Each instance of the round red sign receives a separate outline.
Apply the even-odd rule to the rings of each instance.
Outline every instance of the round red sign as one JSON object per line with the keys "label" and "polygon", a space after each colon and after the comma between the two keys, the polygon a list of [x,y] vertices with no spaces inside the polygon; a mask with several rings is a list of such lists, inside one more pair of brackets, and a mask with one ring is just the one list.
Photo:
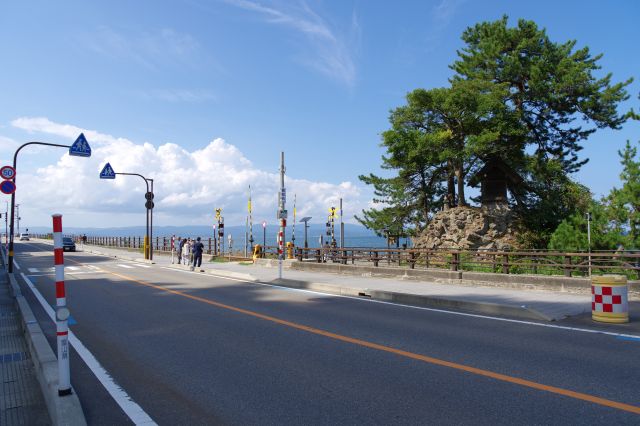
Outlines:
{"label": "round red sign", "polygon": [[0,169],[0,176],[5,180],[13,179],[14,178],[16,173],[15,169],[11,166],[5,166],[1,168]]}

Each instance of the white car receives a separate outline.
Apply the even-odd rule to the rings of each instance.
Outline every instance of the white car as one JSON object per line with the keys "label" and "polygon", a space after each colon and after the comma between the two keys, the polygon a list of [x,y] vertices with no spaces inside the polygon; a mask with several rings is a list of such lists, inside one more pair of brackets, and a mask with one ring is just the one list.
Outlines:
{"label": "white car", "polygon": [[28,233],[21,233],[20,236],[19,240],[22,241],[28,241],[30,240],[29,235]]}

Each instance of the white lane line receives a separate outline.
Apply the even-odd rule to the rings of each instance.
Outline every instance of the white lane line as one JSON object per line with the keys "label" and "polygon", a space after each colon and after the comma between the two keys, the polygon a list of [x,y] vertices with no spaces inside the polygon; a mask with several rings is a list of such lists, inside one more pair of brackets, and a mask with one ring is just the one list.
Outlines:
{"label": "white lane line", "polygon": [[128,269],[133,269],[133,267],[128,265],[122,264],[118,264],[117,266]]}
{"label": "white lane line", "polygon": [[[28,268],[29,272],[34,273],[38,273],[41,271],[37,268]],[[18,266],[17,265],[15,261],[14,259],[14,266]]]}
{"label": "white lane line", "polygon": [[66,270],[75,271],[79,270],[80,268],[76,266],[65,266],[65,268]]}
{"label": "white lane line", "polygon": [[138,263],[134,264],[139,267],[146,268],[151,268],[151,266],[149,265],[142,264]]}
{"label": "white lane line", "polygon": [[[447,314],[498,321],[556,329],[562,330],[596,334],[600,334],[617,337],[624,337],[640,339],[640,336],[629,334],[611,332],[600,330],[582,328],[556,325],[520,320],[481,315],[454,311],[395,303],[372,299],[343,295],[337,295],[313,291],[314,290],[290,288],[262,282],[250,282],[245,280],[223,276],[210,274],[204,274],[210,276],[218,278],[250,284],[272,287],[280,289],[330,297],[345,298],[362,302],[376,303],[381,304],[412,309],[422,310]],[[160,267],[164,269],[203,276],[203,274],[196,272],[176,269],[169,267]]]}
{"label": "white lane line", "polygon": [[[75,335],[70,329],[69,332],[69,341],[76,351],[114,400],[131,420],[135,425],[157,425],[144,410],[136,403],[131,398],[115,381],[101,365],[94,356]],[[21,275],[50,318],[51,320],[55,322],[54,318],[55,314],[53,309],[44,298],[31,281],[23,272]]]}

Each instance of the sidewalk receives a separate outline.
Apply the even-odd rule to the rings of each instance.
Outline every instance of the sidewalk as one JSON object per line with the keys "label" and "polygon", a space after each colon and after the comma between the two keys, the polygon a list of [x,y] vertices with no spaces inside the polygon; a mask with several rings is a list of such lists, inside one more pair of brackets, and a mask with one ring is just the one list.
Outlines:
{"label": "sidewalk", "polygon": [[20,317],[7,277],[6,271],[3,264],[0,268],[0,425],[6,426],[21,425],[47,425],[51,424],[46,404],[37,379],[35,369],[22,328]]}
{"label": "sidewalk", "polygon": [[[278,280],[277,260],[271,266],[249,265],[233,262],[227,263],[205,262],[201,269],[206,273],[244,280],[312,290],[334,294],[365,297],[390,302],[447,309],[455,309],[491,315],[500,315],[519,319],[552,321],[591,313],[591,295],[554,291],[527,290],[455,284],[446,284],[427,281],[410,281],[399,278],[385,278],[350,276],[324,272],[299,271],[283,268],[283,280]],[[87,246],[85,250],[131,260],[146,262],[141,253],[117,249],[91,246]],[[154,263],[164,266],[170,266],[170,256],[163,253],[155,253]]]}

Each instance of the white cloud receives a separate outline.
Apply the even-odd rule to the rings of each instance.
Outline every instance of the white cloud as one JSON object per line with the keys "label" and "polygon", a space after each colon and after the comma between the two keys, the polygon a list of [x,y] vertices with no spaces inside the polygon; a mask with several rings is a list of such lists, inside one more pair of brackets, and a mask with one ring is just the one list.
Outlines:
{"label": "white cloud", "polygon": [[102,26],[87,34],[83,34],[82,42],[91,50],[101,55],[114,59],[120,59],[130,62],[134,62],[151,69],[155,69],[169,65],[193,66],[200,60],[204,54],[199,42],[192,35],[180,33],[170,28],[165,28],[151,32],[141,32],[126,34],[119,32],[108,26]]}
{"label": "white cloud", "polygon": [[8,137],[7,137],[0,135],[0,155],[4,156],[10,153],[13,154],[18,147],[18,142]]}
{"label": "white cloud", "polygon": [[[275,217],[279,178],[279,174],[256,169],[248,158],[236,147],[217,137],[202,148],[190,151],[174,143],[166,143],[157,147],[150,143],[139,143],[71,125],[56,123],[44,118],[23,117],[12,121],[12,125],[22,130],[58,136],[72,141],[83,131],[92,147],[92,156],[88,158],[71,157],[66,153],[57,158],[56,163],[33,170],[21,171],[20,188],[20,203],[34,211],[50,212],[52,207],[76,214],[82,213],[85,221],[81,226],[106,226],[139,224],[140,214],[143,214],[145,183],[135,176],[119,176],[114,180],[99,180],[98,175],[105,163],[110,162],[116,172],[139,173],[154,180],[157,223],[161,225],[203,224],[212,223],[214,207],[222,207],[228,224],[242,224],[246,215],[248,187],[252,187],[253,210],[256,223],[265,218],[272,224]],[[360,199],[360,188],[349,181],[340,183],[316,182],[288,176],[286,182],[288,194],[287,207],[292,212],[293,194],[297,194],[297,209],[299,216],[308,215],[321,220],[326,216],[328,207],[337,204],[340,197],[345,199],[345,220],[353,223],[353,216],[368,204]],[[113,212],[109,219],[104,219],[106,212]],[[96,223],[92,217],[100,217],[101,223]]]}
{"label": "white cloud", "polygon": [[268,7],[254,1],[246,0],[224,0],[229,4],[248,11],[260,14],[268,23],[285,26],[304,35],[314,48],[315,56],[304,56],[299,60],[304,64],[349,86],[354,86],[356,79],[356,72],[355,58],[360,42],[361,28],[354,12],[348,30],[341,33],[330,24],[304,2],[285,2],[278,7]]}
{"label": "white cloud", "polygon": [[209,90],[205,89],[198,90],[180,89],[153,89],[151,90],[143,90],[135,91],[134,94],[145,100],[158,100],[176,103],[180,102],[195,103],[216,100],[216,96]]}
{"label": "white cloud", "polygon": [[433,51],[441,45],[442,34],[449,25],[457,12],[466,0],[440,0],[442,1],[432,8],[431,24],[425,40],[427,51]]}

